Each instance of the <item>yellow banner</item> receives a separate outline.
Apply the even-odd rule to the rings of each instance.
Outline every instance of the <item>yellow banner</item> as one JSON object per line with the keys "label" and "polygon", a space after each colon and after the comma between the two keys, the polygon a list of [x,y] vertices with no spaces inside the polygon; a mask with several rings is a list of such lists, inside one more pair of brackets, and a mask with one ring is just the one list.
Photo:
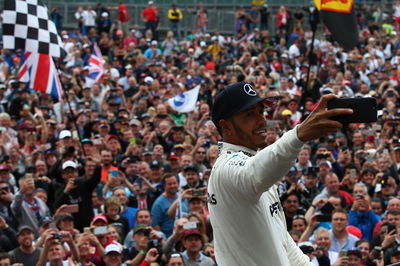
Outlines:
{"label": "yellow banner", "polygon": [[314,2],[318,10],[334,11],[344,13],[350,13],[352,9],[354,1],[355,0],[314,0]]}

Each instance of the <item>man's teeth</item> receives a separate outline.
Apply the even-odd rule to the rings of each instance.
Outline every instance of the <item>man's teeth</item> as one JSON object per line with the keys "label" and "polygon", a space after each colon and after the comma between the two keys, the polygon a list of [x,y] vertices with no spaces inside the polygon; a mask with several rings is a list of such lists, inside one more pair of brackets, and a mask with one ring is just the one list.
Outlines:
{"label": "man's teeth", "polygon": [[266,130],[264,129],[260,130],[255,131],[256,134],[264,136],[266,135]]}

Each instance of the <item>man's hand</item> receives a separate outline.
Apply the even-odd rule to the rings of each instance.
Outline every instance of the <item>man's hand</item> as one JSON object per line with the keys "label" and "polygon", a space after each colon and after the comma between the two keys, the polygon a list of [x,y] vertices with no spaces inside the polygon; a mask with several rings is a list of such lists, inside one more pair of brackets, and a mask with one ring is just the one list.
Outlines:
{"label": "man's hand", "polygon": [[68,193],[77,186],[75,185],[74,181],[74,178],[70,178],[68,181],[66,186],[64,190],[64,193]]}
{"label": "man's hand", "polygon": [[1,216],[0,217],[0,229],[1,229],[3,230],[8,228],[8,225],[4,218]]}
{"label": "man's hand", "polygon": [[156,261],[159,256],[158,252],[156,248],[151,248],[147,253],[145,259],[148,263],[152,263]]}
{"label": "man's hand", "polygon": [[337,98],[334,94],[330,94],[322,96],[318,105],[315,109],[297,128],[297,133],[299,140],[304,142],[316,139],[336,132],[340,130],[343,125],[339,122],[329,119],[332,117],[338,115],[350,115],[353,113],[352,109],[342,109],[342,108],[327,110],[327,105],[328,101]]}

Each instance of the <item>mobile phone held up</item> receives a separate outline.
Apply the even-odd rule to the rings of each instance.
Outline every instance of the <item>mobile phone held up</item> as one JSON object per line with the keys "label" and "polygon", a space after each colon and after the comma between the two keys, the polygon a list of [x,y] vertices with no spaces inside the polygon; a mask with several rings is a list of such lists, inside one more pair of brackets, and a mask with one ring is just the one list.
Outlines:
{"label": "mobile phone held up", "polygon": [[343,124],[354,123],[369,123],[377,121],[377,103],[375,98],[369,97],[371,98],[339,98],[330,100],[327,105],[329,110],[330,109],[345,108],[349,108],[353,110],[353,114],[349,115],[340,115],[332,117],[330,119],[338,121]]}

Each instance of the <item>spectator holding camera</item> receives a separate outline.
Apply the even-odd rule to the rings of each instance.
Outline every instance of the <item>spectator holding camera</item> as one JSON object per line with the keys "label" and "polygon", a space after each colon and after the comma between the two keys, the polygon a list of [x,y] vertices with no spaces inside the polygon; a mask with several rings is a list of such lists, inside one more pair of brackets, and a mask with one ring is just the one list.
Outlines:
{"label": "spectator holding camera", "polygon": [[57,208],[64,204],[78,204],[78,212],[73,214],[76,228],[77,229],[82,232],[84,227],[88,226],[93,216],[92,197],[92,192],[96,187],[100,180],[101,175],[100,170],[100,166],[96,168],[91,178],[89,179],[85,179],[82,177],[78,177],[78,173],[77,164],[73,161],[67,161],[62,164],[62,177],[66,184],[59,193],[55,201],[55,208]]}
{"label": "spectator holding camera", "polygon": [[372,234],[373,230],[376,225],[381,219],[380,217],[375,214],[371,208],[370,203],[369,197],[367,191],[367,187],[362,183],[358,183],[354,186],[353,195],[355,200],[349,213],[349,224],[355,226],[362,231],[363,238],[369,240],[367,241],[372,241]]}
{"label": "spectator holding camera", "polygon": [[12,212],[17,219],[20,225],[27,225],[33,228],[36,237],[38,237],[39,222],[43,218],[50,215],[49,209],[46,204],[40,199],[34,196],[35,187],[33,178],[26,176],[19,180],[20,190],[16,195],[11,205]]}
{"label": "spectator holding camera", "polygon": [[[79,260],[79,252],[76,246],[71,234],[65,231],[61,231],[55,234],[47,235],[44,241],[44,247],[41,251],[39,260],[37,264],[38,266],[53,265],[66,265],[64,264],[70,265],[71,262]],[[66,243],[70,249],[72,256],[65,260],[66,253],[64,243]]]}

